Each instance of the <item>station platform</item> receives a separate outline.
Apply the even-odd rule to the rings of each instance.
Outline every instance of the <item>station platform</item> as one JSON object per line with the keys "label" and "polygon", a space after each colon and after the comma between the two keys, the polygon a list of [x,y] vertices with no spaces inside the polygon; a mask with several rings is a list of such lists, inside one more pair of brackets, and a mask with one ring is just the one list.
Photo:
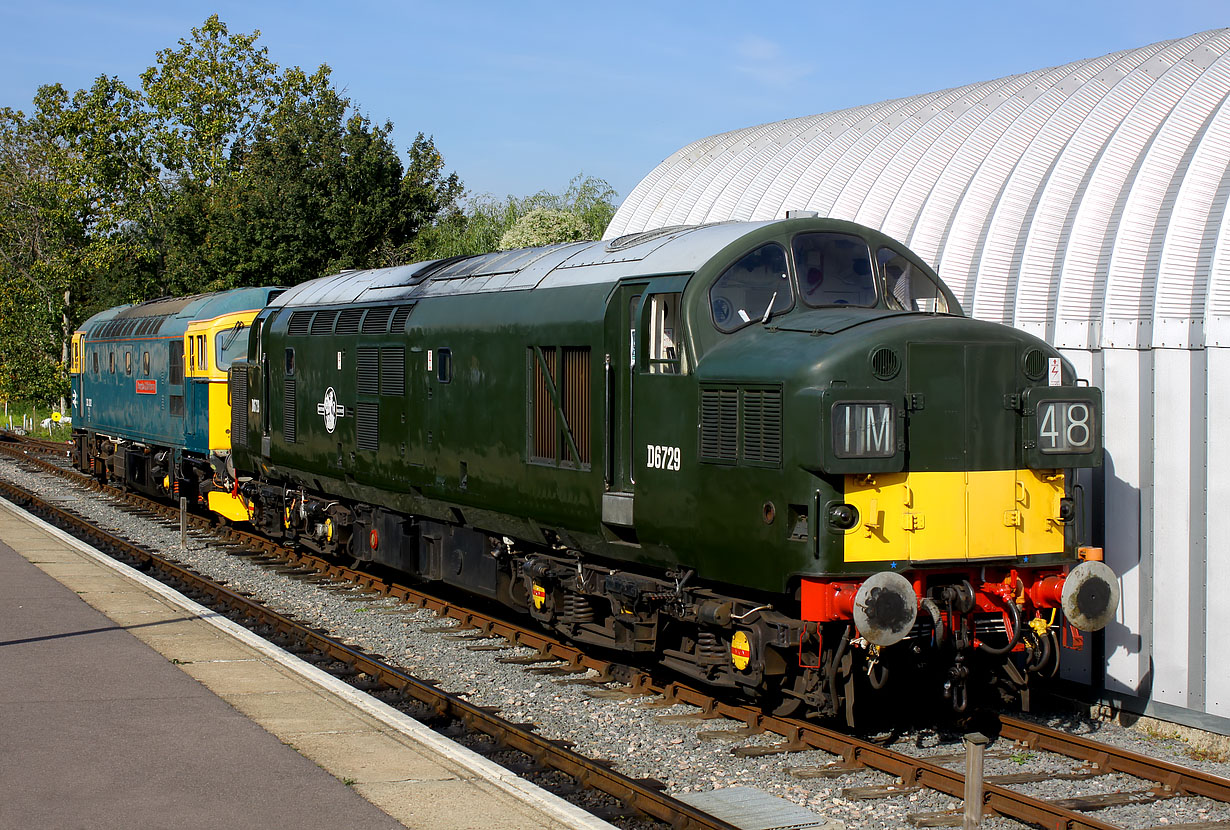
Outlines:
{"label": "station platform", "polygon": [[0,790],[0,827],[116,828],[390,828],[611,830],[612,826],[522,779],[171,590],[0,500]]}

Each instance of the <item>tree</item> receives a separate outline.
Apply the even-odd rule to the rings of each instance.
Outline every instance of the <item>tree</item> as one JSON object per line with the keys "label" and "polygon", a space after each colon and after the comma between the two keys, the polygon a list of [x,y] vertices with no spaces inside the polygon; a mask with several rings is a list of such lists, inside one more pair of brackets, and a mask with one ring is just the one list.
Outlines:
{"label": "tree", "polygon": [[392,123],[374,124],[332,86],[329,67],[322,65],[310,75],[296,66],[281,72],[255,44],[259,32],[232,35],[215,14],[176,49],[158,52],[159,64],[142,75],[153,116],[155,142],[168,179],[167,201],[150,230],[162,255],[160,293],[175,294],[263,283],[293,284],[345,268],[361,268],[404,261],[407,243],[441,212],[454,207],[463,189],[455,174],[443,175],[444,162],[433,141],[420,133],[411,147],[406,168],[391,141]]}
{"label": "tree", "polygon": [[162,49],[157,54],[157,65],[146,70],[141,77],[157,140],[159,162],[170,173],[210,186],[236,171],[229,161],[232,147],[253,141],[275,104],[280,85],[276,66],[268,58],[266,49],[253,46],[261,33],[232,34],[215,13],[200,28],[193,27],[191,39],[180,39],[178,49]]}
{"label": "tree", "polygon": [[16,110],[0,110],[0,383],[0,393],[44,396],[65,388],[63,370],[72,331],[90,312],[125,302],[253,284],[293,284],[345,268],[362,268],[407,261],[416,234],[460,213],[456,201],[464,191],[456,174],[448,174],[434,140],[419,133],[403,159],[391,141],[392,124],[373,122],[333,87],[327,65],[310,74],[296,67],[281,71],[256,44],[260,32],[233,35],[215,14],[173,48],[161,50],[135,90],[114,77],[100,76],[89,89],[70,94],[56,83],[39,89],[30,116]]}
{"label": "tree", "polygon": [[67,360],[70,336],[77,321],[76,299],[92,284],[141,258],[141,252],[122,230],[126,206],[148,180],[149,165],[143,163],[139,118],[133,113],[130,90],[115,78],[100,77],[91,89],[80,91],[70,98],[60,85],[43,86],[37,93],[32,117],[7,108],[0,115],[0,291],[4,297],[0,319],[0,361],[5,367],[0,390],[7,397],[54,397],[65,392],[63,364]]}
{"label": "tree", "polygon": [[423,260],[484,253],[505,248],[503,238],[523,217],[535,210],[569,214],[579,220],[583,229],[575,239],[599,239],[615,213],[615,191],[603,179],[578,175],[572,179],[564,193],[554,194],[544,190],[522,200],[510,195],[501,200],[488,196],[472,197],[463,211],[443,213],[439,219],[420,233],[412,247],[413,258]]}

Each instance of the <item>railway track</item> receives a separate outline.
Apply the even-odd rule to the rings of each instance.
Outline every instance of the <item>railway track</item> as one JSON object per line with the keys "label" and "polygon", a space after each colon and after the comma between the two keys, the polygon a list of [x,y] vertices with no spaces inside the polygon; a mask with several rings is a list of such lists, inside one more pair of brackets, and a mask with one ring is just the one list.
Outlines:
{"label": "railway track", "polygon": [[0,443],[14,447],[20,447],[26,451],[48,456],[68,457],[72,446],[69,442],[46,439],[42,439],[5,430],[0,430]]}
{"label": "railway track", "polygon": [[[659,705],[682,703],[696,708],[693,713],[673,718],[707,724],[724,719],[740,725],[735,735],[777,735],[776,744],[735,746],[731,751],[739,757],[821,750],[839,759],[828,766],[795,768],[797,778],[837,778],[861,770],[876,770],[891,775],[895,783],[882,787],[847,788],[842,794],[851,799],[899,796],[925,787],[961,799],[965,786],[964,773],[947,765],[963,761],[957,756],[921,757],[807,722],[773,717],[754,708],[719,699],[681,683],[663,681],[643,672],[593,657],[542,632],[475,611],[446,599],[302,552],[282,548],[258,536],[227,527],[224,538],[273,567],[345,583],[357,590],[393,597],[458,621],[460,628],[486,638],[501,638],[509,644],[533,649],[534,657],[513,659],[528,664],[562,660],[558,673],[598,672],[593,685],[623,684],[613,694],[652,696]],[[1001,717],[992,725],[1001,746],[1009,742],[1018,750],[1053,753],[1081,764],[1075,771],[987,777],[983,786],[984,813],[1008,817],[1033,825],[1051,828],[1115,828],[1124,826],[1101,820],[1094,813],[1109,807],[1197,796],[1230,803],[1230,780],[1013,718]],[[438,690],[337,641],[329,639],[326,652],[364,676],[406,691],[416,700]],[[1051,800],[1029,796],[1013,788],[1050,779],[1084,780],[1120,774],[1132,776],[1138,786],[1116,792]],[[601,788],[635,809],[677,826],[730,826],[699,823],[705,818],[672,813],[647,801],[660,794],[660,784],[628,780]],[[478,730],[529,742],[519,749],[542,764],[557,742],[543,741],[531,731],[506,724]],[[168,520],[178,520],[178,511],[129,494],[117,494],[135,508],[157,514]],[[949,811],[912,816],[917,826],[953,826],[960,823],[960,814]],[[99,488],[93,480],[23,453],[21,458]],[[468,724],[484,713],[460,700],[454,719]],[[1196,829],[1230,827],[1230,823],[1165,824]],[[578,780],[589,782],[596,773],[583,766],[574,770]],[[207,518],[194,516],[191,523],[204,529],[212,524]],[[289,620],[265,623],[280,633]],[[595,766],[611,772],[604,762]]]}

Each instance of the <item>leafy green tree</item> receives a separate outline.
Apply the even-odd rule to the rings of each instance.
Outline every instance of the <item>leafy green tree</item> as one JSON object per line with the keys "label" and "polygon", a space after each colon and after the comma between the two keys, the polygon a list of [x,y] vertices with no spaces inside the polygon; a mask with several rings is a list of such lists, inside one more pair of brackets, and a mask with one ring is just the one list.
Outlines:
{"label": "leafy green tree", "polygon": [[70,98],[60,85],[43,86],[37,93],[32,116],[8,109],[0,113],[0,338],[0,363],[6,368],[0,380],[0,394],[13,399],[45,399],[65,393],[63,368],[73,330],[80,317],[79,296],[144,256],[123,230],[127,209],[148,184],[151,166],[144,162],[139,118],[132,107],[131,91],[115,78],[100,77],[91,89],[80,91]]}
{"label": "leafy green tree", "polygon": [[141,76],[156,138],[158,160],[168,172],[208,185],[221,181],[234,171],[229,152],[235,146],[253,141],[275,104],[281,85],[276,66],[268,58],[267,49],[254,47],[260,33],[232,34],[215,13],[200,27],[193,27],[191,39],[180,39],[178,48],[158,51],[157,65],[146,70]]}
{"label": "leafy green tree", "polygon": [[579,175],[570,180],[568,189],[559,197],[550,197],[554,204],[546,204],[542,206],[571,212],[580,217],[586,227],[585,238],[600,239],[613,217],[616,210],[615,201],[617,194],[604,179]]}
{"label": "leafy green tree", "polygon": [[421,260],[485,253],[508,247],[501,240],[526,215],[535,210],[570,214],[580,220],[583,230],[575,239],[599,239],[615,213],[615,191],[603,179],[578,175],[572,179],[564,192],[556,194],[545,191],[520,199],[510,195],[502,199],[486,196],[472,197],[461,211],[444,213],[436,222],[422,231],[412,247],[413,258]]}
{"label": "leafy green tree", "polygon": [[107,75],[71,95],[56,83],[39,89],[29,116],[9,109],[0,116],[0,395],[44,397],[64,388],[63,369],[72,330],[91,312],[125,302],[260,283],[292,284],[345,268],[362,268],[406,262],[417,249],[416,236],[462,216],[457,204],[464,190],[456,174],[448,174],[434,140],[419,133],[403,158],[391,141],[392,125],[374,123],[333,87],[327,65],[310,74],[296,67],[281,71],[257,43],[259,33],[235,34],[214,14],[175,47],[162,50],[136,90]]}

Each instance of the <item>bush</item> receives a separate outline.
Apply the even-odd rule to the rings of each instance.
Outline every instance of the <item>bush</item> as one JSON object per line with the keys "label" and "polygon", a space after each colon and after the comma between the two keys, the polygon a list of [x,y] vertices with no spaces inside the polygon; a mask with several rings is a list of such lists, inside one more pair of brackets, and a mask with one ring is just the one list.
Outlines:
{"label": "bush", "polygon": [[511,228],[502,235],[499,242],[499,249],[504,250],[549,245],[584,240],[588,235],[588,229],[583,219],[575,213],[544,208],[535,208],[516,221]]}

